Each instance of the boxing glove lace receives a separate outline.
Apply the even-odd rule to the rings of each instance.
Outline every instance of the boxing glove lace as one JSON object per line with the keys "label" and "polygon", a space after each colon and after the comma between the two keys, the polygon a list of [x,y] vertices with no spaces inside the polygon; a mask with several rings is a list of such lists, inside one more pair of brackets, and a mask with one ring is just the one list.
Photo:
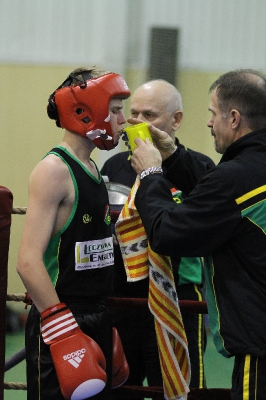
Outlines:
{"label": "boxing glove lace", "polygon": [[67,400],[82,400],[95,395],[104,389],[106,382],[106,361],[101,349],[95,341],[81,331],[70,309],[63,303],[59,303],[47,309],[41,313],[41,330],[43,339],[46,344],[50,345],[50,349],[62,394]]}

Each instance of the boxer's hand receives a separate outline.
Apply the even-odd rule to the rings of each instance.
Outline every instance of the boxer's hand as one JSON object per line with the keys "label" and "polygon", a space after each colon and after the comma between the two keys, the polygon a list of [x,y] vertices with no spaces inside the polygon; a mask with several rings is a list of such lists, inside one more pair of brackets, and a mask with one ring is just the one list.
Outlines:
{"label": "boxer's hand", "polygon": [[106,364],[105,358],[100,348],[96,342],[81,331],[72,313],[64,303],[59,303],[47,309],[41,313],[41,326],[42,336],[45,344],[50,345],[50,349],[61,391],[65,399],[70,400],[83,400],[93,396],[102,391],[106,384],[107,377],[105,372]]}

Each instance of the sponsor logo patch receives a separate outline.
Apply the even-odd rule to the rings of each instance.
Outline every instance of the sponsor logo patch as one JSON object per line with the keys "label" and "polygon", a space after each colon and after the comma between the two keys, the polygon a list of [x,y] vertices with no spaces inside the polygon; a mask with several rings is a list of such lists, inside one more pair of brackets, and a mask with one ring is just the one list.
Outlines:
{"label": "sponsor logo patch", "polygon": [[82,242],[76,242],[75,249],[75,271],[98,268],[103,268],[111,265],[114,263],[113,246],[113,241],[112,237],[102,239]]}

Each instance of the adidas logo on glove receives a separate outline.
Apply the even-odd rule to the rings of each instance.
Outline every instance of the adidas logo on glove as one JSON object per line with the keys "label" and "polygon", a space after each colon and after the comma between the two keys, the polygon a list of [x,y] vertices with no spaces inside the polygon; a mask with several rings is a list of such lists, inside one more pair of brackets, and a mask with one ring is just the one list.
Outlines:
{"label": "adidas logo on glove", "polygon": [[66,361],[68,361],[70,364],[76,368],[78,368],[81,362],[82,362],[82,357],[83,359],[84,355],[86,352],[85,348],[83,348],[81,349],[63,356],[63,360]]}

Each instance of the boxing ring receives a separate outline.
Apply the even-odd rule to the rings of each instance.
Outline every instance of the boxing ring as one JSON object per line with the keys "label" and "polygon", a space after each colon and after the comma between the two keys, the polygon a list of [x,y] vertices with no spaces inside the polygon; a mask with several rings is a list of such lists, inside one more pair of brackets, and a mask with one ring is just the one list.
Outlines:
{"label": "boxing ring", "polygon": [[[25,349],[22,349],[7,360],[5,360],[5,337],[6,315],[6,301],[21,301],[27,304],[27,299],[25,294],[7,294],[8,262],[8,257],[10,238],[11,218],[12,214],[24,215],[27,209],[22,207],[18,208],[13,208],[13,196],[9,189],[0,185],[0,316],[1,320],[0,331],[0,400],[4,400],[4,389],[13,390],[27,390],[26,383],[16,382],[5,382],[4,377],[5,371],[9,370],[20,362],[25,359]],[[138,397],[158,399],[164,400],[164,395],[163,388],[146,386],[142,387],[136,386],[130,386],[125,384],[120,387],[112,390],[112,398],[127,397],[125,398]],[[218,388],[208,389],[206,388],[202,389],[190,388],[188,395],[188,400],[230,400],[230,390]],[[114,298],[110,297],[108,300],[108,307],[113,308],[135,308],[148,307],[148,303],[147,299]],[[188,301],[179,301],[180,310],[193,313],[206,314],[208,313],[206,302]]]}

